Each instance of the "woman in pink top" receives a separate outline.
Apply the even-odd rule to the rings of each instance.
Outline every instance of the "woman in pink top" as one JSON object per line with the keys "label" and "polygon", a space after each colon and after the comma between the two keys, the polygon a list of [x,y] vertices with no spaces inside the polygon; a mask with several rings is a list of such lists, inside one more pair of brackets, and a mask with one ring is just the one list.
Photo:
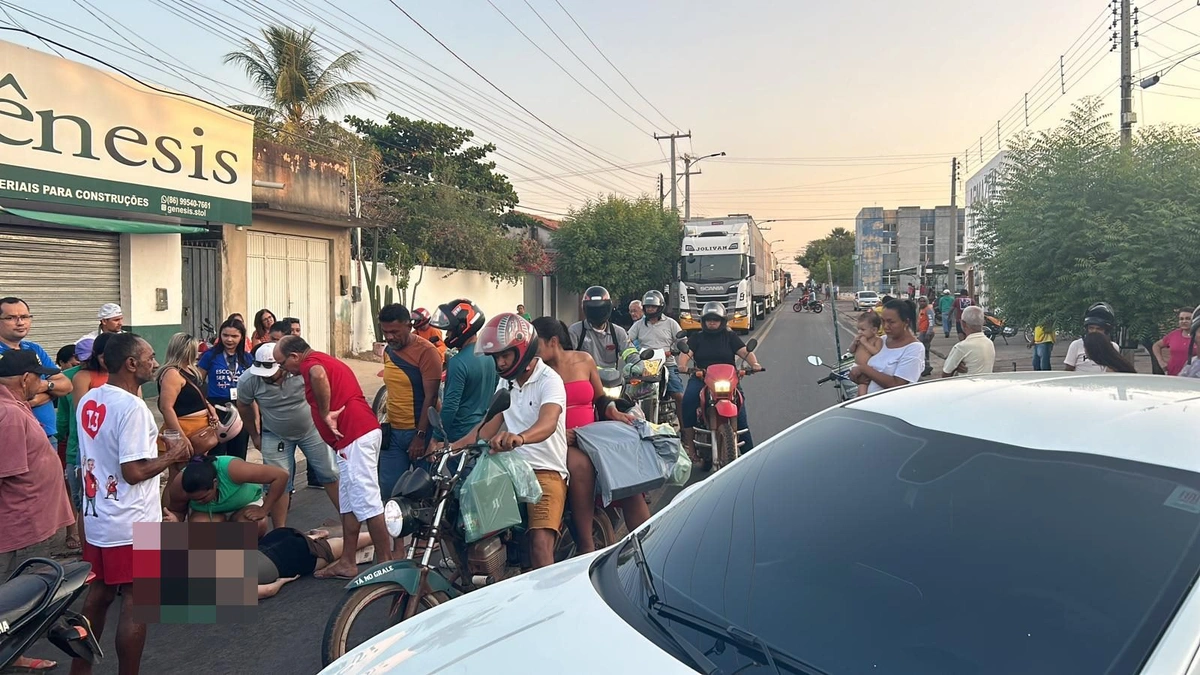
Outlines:
{"label": "woman in pink top", "polygon": [[[565,424],[568,444],[567,464],[570,477],[568,485],[568,502],[576,532],[591,532],[595,506],[595,469],[588,455],[576,446],[574,429],[596,421],[598,408],[604,410],[604,419],[632,423],[633,416],[619,411],[614,403],[605,397],[598,369],[590,353],[572,350],[567,325],[551,317],[541,317],[532,322],[540,341],[537,355],[561,377],[565,384],[567,403]],[[649,518],[649,508],[641,494],[614,502],[622,511],[629,530],[635,529]],[[581,554],[595,551],[593,537],[576,537],[577,552]]]}
{"label": "woman in pink top", "polygon": [[[1171,376],[1177,376],[1189,360],[1189,347],[1191,342],[1190,331],[1193,314],[1192,310],[1186,308],[1178,310],[1178,329],[1172,331],[1153,345],[1152,350],[1160,365],[1165,364],[1166,373]],[[1164,355],[1163,351],[1164,347],[1169,351],[1169,357]]]}

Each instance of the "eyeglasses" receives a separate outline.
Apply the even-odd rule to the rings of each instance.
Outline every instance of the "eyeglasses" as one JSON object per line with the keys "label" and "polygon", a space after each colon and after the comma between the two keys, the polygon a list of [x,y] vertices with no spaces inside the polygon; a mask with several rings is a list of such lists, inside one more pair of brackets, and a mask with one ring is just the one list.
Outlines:
{"label": "eyeglasses", "polygon": [[27,322],[33,319],[33,314],[25,314],[23,315],[12,315],[4,316],[0,317],[0,320],[4,321],[13,322]]}
{"label": "eyeglasses", "polygon": [[279,365],[273,361],[254,361],[253,364],[256,367],[265,368],[269,368]]}

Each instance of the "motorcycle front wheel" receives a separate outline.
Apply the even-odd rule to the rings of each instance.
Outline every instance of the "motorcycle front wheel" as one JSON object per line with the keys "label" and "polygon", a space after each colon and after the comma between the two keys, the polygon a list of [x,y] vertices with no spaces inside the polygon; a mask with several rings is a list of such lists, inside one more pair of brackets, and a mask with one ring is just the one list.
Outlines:
{"label": "motorcycle front wheel", "polygon": [[[402,586],[395,584],[375,584],[362,587],[344,595],[334,608],[324,632],[322,644],[322,666],[326,667],[356,647],[409,617],[403,617],[410,596]],[[417,602],[417,614],[449,601],[449,596],[442,591],[423,595]],[[382,614],[382,621],[371,621],[376,614]]]}
{"label": "motorcycle front wheel", "polygon": [[804,309],[802,303],[798,302],[793,305],[793,311],[796,312],[800,312]]}
{"label": "motorcycle front wheel", "polygon": [[733,429],[733,422],[731,421],[719,425],[717,435],[719,439],[721,464],[722,467],[726,466],[738,458],[737,439]]}

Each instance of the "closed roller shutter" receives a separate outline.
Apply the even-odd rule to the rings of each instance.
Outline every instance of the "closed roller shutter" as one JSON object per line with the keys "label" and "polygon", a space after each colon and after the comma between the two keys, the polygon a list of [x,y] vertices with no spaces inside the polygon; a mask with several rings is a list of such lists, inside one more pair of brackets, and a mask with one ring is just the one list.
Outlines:
{"label": "closed roller shutter", "polygon": [[97,311],[104,303],[120,301],[120,235],[68,230],[52,230],[0,225],[0,296],[17,296],[27,301],[34,317],[29,339],[41,345],[53,356],[60,346],[74,342],[97,327]]}

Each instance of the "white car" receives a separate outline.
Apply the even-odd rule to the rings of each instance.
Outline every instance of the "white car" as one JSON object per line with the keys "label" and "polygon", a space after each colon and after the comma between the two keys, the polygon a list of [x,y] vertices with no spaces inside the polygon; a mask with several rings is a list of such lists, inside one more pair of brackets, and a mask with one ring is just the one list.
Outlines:
{"label": "white car", "polygon": [[684,494],[632,535],[610,549],[509,580],[428,610],[366,642],[323,673],[519,673],[532,675],[721,672],[785,673],[1200,674],[1200,457],[1196,437],[1200,382],[1147,375],[1014,373],[920,383],[860,398],[815,415],[776,436]]}
{"label": "white car", "polygon": [[877,306],[880,302],[880,298],[876,292],[872,291],[857,291],[854,297],[853,306],[854,311],[859,311]]}

